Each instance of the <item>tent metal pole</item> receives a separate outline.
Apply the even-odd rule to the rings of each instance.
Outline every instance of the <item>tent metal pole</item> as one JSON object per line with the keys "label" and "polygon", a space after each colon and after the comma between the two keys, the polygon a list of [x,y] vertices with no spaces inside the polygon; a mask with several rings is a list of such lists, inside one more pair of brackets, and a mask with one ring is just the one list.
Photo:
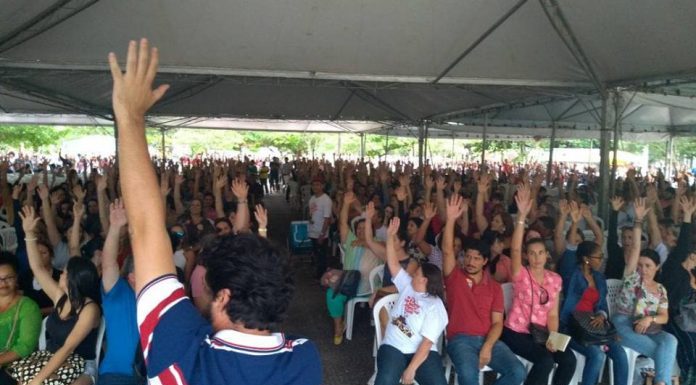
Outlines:
{"label": "tent metal pole", "polygon": [[608,102],[609,95],[604,91],[602,94],[602,105],[600,143],[599,191],[598,207],[597,214],[600,217],[607,223],[609,211],[608,213],[610,191],[609,190],[609,183],[610,173],[606,171],[609,170],[609,140],[611,132],[608,128],[609,113]]}
{"label": "tent metal pole", "polygon": [[360,135],[360,154],[361,160],[363,160],[365,156],[365,135],[366,134],[362,133]]}
{"label": "tent metal pole", "polygon": [[622,108],[622,104],[623,100],[621,92],[615,89],[614,96],[614,115],[613,138],[613,155],[610,182],[610,192],[611,196],[615,196],[615,183],[618,165],[617,165],[619,142],[620,141],[619,134],[619,130],[622,119],[622,115],[626,108]]}
{"label": "tent metal pole", "polygon": [[342,136],[341,138],[341,134],[339,131],[338,135],[337,152],[339,159],[341,156],[341,142]]}
{"label": "tent metal pole", "polygon": [[418,133],[418,162],[419,172],[422,178],[423,174],[423,169],[424,147],[424,138],[425,134],[426,122],[422,122],[419,126]]}
{"label": "tent metal pole", "polygon": [[547,168],[547,173],[546,180],[547,186],[551,186],[552,182],[553,158],[554,149],[556,142],[556,138],[557,126],[555,120],[552,123],[552,129],[551,136],[549,142],[549,158]]}
{"label": "tent metal pole", "polygon": [[166,167],[166,142],[165,129],[163,128],[159,131],[161,131],[161,144],[162,148],[161,152],[162,160],[162,168],[163,172]]}
{"label": "tent metal pole", "polygon": [[667,152],[666,150],[667,159],[666,172],[665,176],[669,181],[674,172],[673,168],[674,158],[674,135],[670,129],[670,132],[667,143]]}
{"label": "tent metal pole", "polygon": [[484,116],[484,122],[482,140],[482,147],[481,162],[481,166],[480,170],[483,170],[485,162],[485,158],[487,146],[487,133],[488,119],[488,115],[487,112]]}
{"label": "tent metal pole", "polygon": [[389,130],[387,130],[386,137],[385,154],[385,161],[386,161],[389,154]]}
{"label": "tent metal pole", "polygon": [[424,132],[424,149],[423,151],[424,157],[423,161],[424,165],[427,164],[429,158],[428,155],[429,149],[430,151],[429,144],[429,126],[426,122],[426,124]]}

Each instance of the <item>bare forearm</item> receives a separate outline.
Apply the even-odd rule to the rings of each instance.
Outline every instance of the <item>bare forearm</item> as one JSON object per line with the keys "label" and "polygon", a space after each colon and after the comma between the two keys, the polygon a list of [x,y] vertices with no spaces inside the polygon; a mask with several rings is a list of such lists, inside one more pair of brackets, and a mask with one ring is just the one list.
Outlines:
{"label": "bare forearm", "polygon": [[502,333],[503,327],[503,322],[494,322],[491,326],[488,333],[485,338],[484,345],[488,345],[492,348],[499,339]]}
{"label": "bare forearm", "polygon": [[6,351],[8,352],[1,353],[0,356],[0,366],[3,366],[10,363],[20,359],[21,357],[16,353],[12,351]]}
{"label": "bare forearm", "polygon": [[105,189],[98,192],[98,197],[99,215],[103,233],[108,234],[110,224],[109,221],[109,200]]}
{"label": "bare forearm", "polygon": [[415,371],[419,368],[422,363],[426,360],[429,354],[431,347],[433,343],[425,338],[423,338],[423,342],[419,346],[416,352],[412,358],[408,366]]}
{"label": "bare forearm", "polygon": [[113,226],[109,231],[104,242],[102,257],[102,281],[105,292],[109,292],[119,278],[119,269],[117,260],[117,256],[119,247],[119,237],[120,227]]}

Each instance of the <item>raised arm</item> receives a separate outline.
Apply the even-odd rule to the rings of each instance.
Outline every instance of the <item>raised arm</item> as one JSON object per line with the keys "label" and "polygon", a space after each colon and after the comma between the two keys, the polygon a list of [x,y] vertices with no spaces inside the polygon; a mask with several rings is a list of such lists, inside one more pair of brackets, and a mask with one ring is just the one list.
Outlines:
{"label": "raised arm", "polygon": [[49,193],[48,186],[42,185],[39,189],[39,194],[42,201],[42,210],[44,222],[45,223],[48,236],[50,242],[54,247],[60,243],[61,239],[61,235],[57,228],[55,220],[54,212],[52,208],[52,204]]}
{"label": "raised arm", "polygon": [[554,232],[554,244],[556,255],[562,255],[566,248],[565,225],[567,219],[570,212],[570,208],[566,199],[561,199],[559,202],[559,209],[560,213],[558,218]]}
{"label": "raised arm", "polygon": [[215,180],[213,188],[213,193],[215,201],[215,209],[217,218],[224,218],[225,216],[224,208],[223,203],[223,195],[222,191],[227,187],[227,176],[223,174],[218,176]]}
{"label": "raised arm", "polygon": [[257,204],[255,208],[255,212],[254,213],[256,220],[258,224],[258,234],[260,237],[267,238],[267,226],[268,220],[267,211],[265,207],[261,204]]}
{"label": "raised arm", "polygon": [[[650,248],[654,249],[663,242],[662,236],[660,231],[657,217],[653,211],[654,210],[649,210],[647,214],[648,227],[649,241]],[[639,243],[640,243],[641,237],[633,239]],[[650,207],[649,203],[646,200],[646,208]]]}
{"label": "raised arm", "polygon": [[679,205],[683,213],[683,219],[680,227],[680,231],[676,246],[668,258],[676,258],[680,264],[689,255],[692,236],[692,219],[693,215],[696,210],[696,196],[690,199],[686,196],[682,196],[679,201]]}
{"label": "raised arm", "polygon": [[[440,176],[437,180],[435,184],[436,191],[435,198],[436,203],[438,211],[440,218],[443,222],[446,221],[446,204],[444,192],[445,186],[445,182],[444,178]],[[455,188],[454,194],[459,194],[459,189]],[[459,182],[459,187],[461,187],[461,182]],[[455,186],[457,185],[455,181]]]}
{"label": "raised arm", "polygon": [[479,178],[477,186],[477,194],[475,211],[476,217],[476,223],[479,233],[482,234],[487,229],[489,224],[487,219],[484,213],[484,206],[488,196],[488,190],[490,186],[490,175],[486,173],[482,173]]}
{"label": "raised arm", "polygon": [[372,219],[375,214],[374,202],[370,201],[366,207],[365,214],[365,241],[367,245],[375,254],[377,256],[382,259],[386,259],[386,249],[384,244],[379,242],[375,241],[373,236]]}
{"label": "raised arm", "polygon": [[80,256],[80,245],[82,229],[81,225],[85,210],[84,205],[80,202],[76,200],[73,206],[73,223],[71,227],[68,241],[69,251],[70,257]]}
{"label": "raised arm", "polygon": [[400,220],[397,216],[391,219],[388,227],[387,232],[388,233],[386,243],[386,260],[387,266],[392,277],[395,277],[399,272],[402,269],[398,260],[396,248],[396,242],[398,242],[397,235],[399,228],[400,224]]}
{"label": "raised arm", "polygon": [[127,212],[134,257],[136,289],[138,292],[148,283],[160,276],[176,272],[172,256],[171,243],[164,225],[165,221],[165,212],[154,169],[150,161],[145,134],[145,114],[164,94],[169,86],[163,85],[153,91],[152,86],[158,67],[158,50],[149,48],[147,41],[144,39],[140,41],[139,52],[136,41],[129,42],[126,70],[123,74],[115,56],[112,52],[108,57],[114,83],[112,101],[119,132],[119,156],[122,193]]}
{"label": "raised arm", "polygon": [[610,215],[609,225],[607,230],[608,232],[607,242],[608,249],[615,247],[618,249],[618,213],[624,205],[624,202],[622,198],[618,196],[611,199],[611,203],[612,211]]}
{"label": "raised arm", "polygon": [[446,210],[447,218],[442,234],[443,272],[444,276],[449,276],[456,266],[456,257],[454,253],[454,236],[455,224],[458,218],[464,213],[463,204],[464,204],[463,199],[459,194],[453,194],[449,199]]}
{"label": "raised arm", "polygon": [[237,201],[237,208],[235,216],[235,220],[233,224],[234,228],[233,230],[237,233],[249,232],[249,224],[250,218],[249,207],[247,199],[249,186],[244,180],[237,178],[233,180],[232,187],[232,191]]}
{"label": "raised arm", "polygon": [[650,210],[646,205],[646,198],[637,198],[634,203],[636,218],[635,216],[633,231],[633,245],[624,269],[624,277],[632,273],[636,270],[640,253],[641,245],[640,238],[641,240],[642,225],[646,215],[647,215]]}
{"label": "raised arm", "polygon": [[38,231],[37,226],[40,219],[36,214],[34,208],[30,206],[25,206],[20,214],[22,221],[22,226],[25,233],[25,238],[29,263],[31,269],[35,278],[43,290],[55,305],[64,293],[60,288],[57,282],[54,281],[51,275],[51,271],[44,268],[41,262],[37,244],[38,236]]}
{"label": "raised arm", "polygon": [[601,249],[604,244],[604,234],[601,228],[595,219],[588,205],[583,204],[580,211],[587,224],[593,233],[595,237],[595,242]]}
{"label": "raised arm", "polygon": [[515,277],[522,270],[522,255],[523,241],[525,229],[525,221],[532,207],[531,196],[529,186],[525,184],[518,185],[517,195],[515,198],[518,209],[518,214],[515,225],[511,243],[511,264],[512,276]]}
{"label": "raised arm", "polygon": [[99,215],[100,221],[102,228],[103,233],[107,235],[109,228],[110,224],[109,219],[109,198],[107,192],[107,185],[108,180],[107,176],[103,175],[98,175],[96,183],[97,189],[97,198],[99,210]]}
{"label": "raised arm", "polygon": [[350,229],[348,221],[350,207],[356,199],[355,194],[351,191],[349,191],[344,194],[340,213],[339,218],[339,227],[340,243],[344,244],[346,241],[350,232]]}
{"label": "raised arm", "polygon": [[432,220],[437,214],[436,208],[433,203],[426,203],[424,211],[424,219],[419,227],[417,232],[412,240],[425,255],[429,255],[432,250],[432,246],[425,241],[426,234]]}
{"label": "raised arm", "polygon": [[104,292],[108,293],[118,281],[120,274],[117,258],[119,249],[120,231],[127,223],[127,215],[122,201],[118,199],[110,205],[110,226],[105,239],[102,255],[102,283]]}
{"label": "raised arm", "polygon": [[174,181],[175,182],[174,191],[174,199],[175,211],[177,215],[181,215],[185,212],[185,208],[181,198],[181,186],[185,179],[183,175],[177,174]]}

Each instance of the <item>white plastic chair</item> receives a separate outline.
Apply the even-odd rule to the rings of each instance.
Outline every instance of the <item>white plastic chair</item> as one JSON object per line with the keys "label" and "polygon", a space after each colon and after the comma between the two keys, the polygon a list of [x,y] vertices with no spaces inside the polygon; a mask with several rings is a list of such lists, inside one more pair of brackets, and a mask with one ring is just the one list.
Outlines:
{"label": "white plastic chair", "polygon": [[[105,319],[101,316],[100,324],[98,329],[95,350],[95,361],[97,365],[97,372],[95,376],[95,383],[98,376],[98,366],[99,366],[102,349],[105,333]],[[47,341],[46,340],[46,325],[48,317],[45,317],[42,322],[41,327],[38,344],[38,350],[45,350]]]}
{"label": "white plastic chair", "polygon": [[355,308],[358,303],[367,303],[374,287],[374,281],[379,277],[381,283],[381,274],[383,273],[384,265],[379,265],[372,269],[368,277],[370,284],[371,291],[367,293],[358,293],[357,296],[347,301],[345,306],[346,322],[346,340],[352,340],[352,336]]}
{"label": "white plastic chair", "polygon": [[17,235],[16,231],[14,227],[6,227],[4,228],[0,228],[0,246],[3,251],[8,251],[14,253],[18,246],[18,242]]}
{"label": "white plastic chair", "polygon": [[[623,283],[623,281],[618,279],[607,279],[607,298],[608,308],[610,319],[616,312],[617,301],[621,291]],[[628,365],[628,374],[627,383],[632,385],[636,362],[640,354],[639,352],[624,346],[624,349],[626,353]],[[610,385],[614,385],[613,364],[612,360],[609,358],[609,377]]]}
{"label": "white plastic chair", "polygon": [[[380,313],[383,308],[388,312],[394,307],[399,297],[399,293],[393,293],[395,294],[390,294],[382,298],[374,304],[372,314],[374,323],[375,333],[375,345],[378,347],[382,344],[383,337],[380,320]],[[373,385],[376,378],[377,370],[377,359],[375,353],[375,359],[374,363],[375,369],[374,373],[368,381],[368,385]]]}

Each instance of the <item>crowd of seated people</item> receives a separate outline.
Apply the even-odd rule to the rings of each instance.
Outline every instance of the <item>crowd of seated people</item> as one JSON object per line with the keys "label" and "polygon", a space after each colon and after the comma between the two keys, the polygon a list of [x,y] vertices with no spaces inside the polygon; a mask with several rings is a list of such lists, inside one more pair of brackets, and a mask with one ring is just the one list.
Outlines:
{"label": "crowd of seated people", "polygon": [[[441,356],[449,355],[459,384],[478,385],[480,369],[496,372],[495,384],[570,385],[578,364],[575,352],[585,358],[580,383],[597,384],[606,356],[612,360],[614,385],[628,385],[630,363],[625,347],[655,360],[654,384],[670,384],[677,363],[682,384],[696,384],[696,310],[696,251],[692,239],[696,195],[688,174],[678,173],[674,181],[661,173],[631,170],[616,180],[607,228],[597,217],[597,176],[592,169],[579,170],[566,164],[552,164],[550,176],[544,164],[466,163],[416,168],[412,163],[296,159],[262,164],[250,159],[206,159],[163,162],[148,156],[141,116],[167,89],[152,89],[154,74],[138,77],[138,66],[147,65],[147,44],[141,42],[139,54],[133,43],[128,55],[146,55],[143,63],[130,59],[124,75],[110,56],[114,81],[114,106],[120,131],[119,164],[110,158],[46,161],[19,155],[0,162],[2,204],[19,240],[15,253],[0,256],[0,383],[14,384],[11,365],[36,351],[44,315],[48,360],[29,384],[52,378],[74,353],[84,359],[84,371],[73,384],[140,384],[149,379],[158,383],[222,383],[243,377],[243,383],[321,384],[321,368],[317,350],[310,341],[279,333],[294,288],[286,253],[266,241],[268,218],[263,203],[264,192],[279,191],[281,176],[288,193],[293,184],[312,186],[306,203],[317,278],[327,272],[331,241],[339,244],[343,254],[341,269],[361,272],[356,292],[373,304],[386,295],[398,293],[394,308],[380,314],[384,338],[377,351],[376,384],[446,384]],[[346,326],[344,311],[349,295],[327,288],[326,305],[333,324],[333,343],[341,346]],[[614,328],[618,337],[600,344],[584,343],[575,325],[583,313],[590,313],[590,328]],[[370,294],[369,272],[385,263],[382,287]],[[558,331],[572,338],[565,351],[543,336]],[[615,303],[608,302],[608,278],[623,281]],[[106,326],[101,363],[95,355],[102,320]],[[504,304],[503,284],[511,284],[509,309]]]}

